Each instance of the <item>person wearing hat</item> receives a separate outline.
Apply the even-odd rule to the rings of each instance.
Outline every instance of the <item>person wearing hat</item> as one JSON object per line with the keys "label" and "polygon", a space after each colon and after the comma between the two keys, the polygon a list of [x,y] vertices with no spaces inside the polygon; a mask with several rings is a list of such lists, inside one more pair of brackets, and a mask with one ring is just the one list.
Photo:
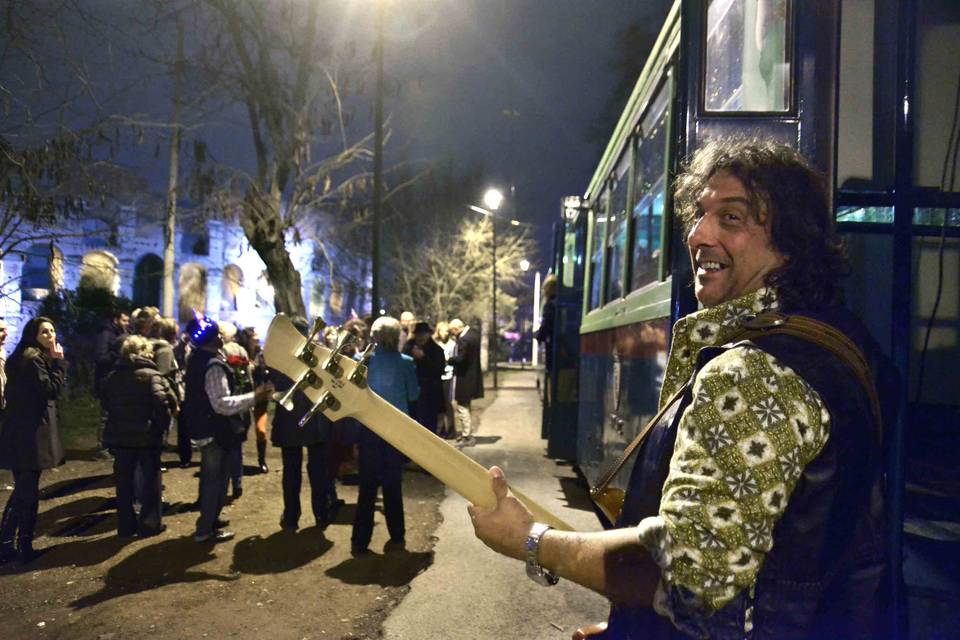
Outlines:
{"label": "person wearing hat", "polygon": [[274,388],[269,384],[260,385],[253,391],[237,394],[236,382],[222,349],[223,343],[217,323],[208,317],[196,314],[197,323],[189,335],[193,350],[188,358],[185,377],[185,397],[183,411],[189,421],[191,437],[201,451],[199,513],[194,540],[198,542],[220,542],[232,539],[234,534],[223,529],[228,524],[219,517],[225,502],[229,477],[229,452],[244,436],[246,428],[243,417],[258,402],[268,399]]}
{"label": "person wearing hat", "polygon": [[433,331],[428,322],[415,322],[413,329],[413,337],[404,345],[403,353],[412,357],[415,363],[418,382],[420,387],[420,395],[412,408],[412,415],[419,423],[435,434],[437,431],[438,417],[445,407],[442,378],[446,364],[444,351],[432,338]]}

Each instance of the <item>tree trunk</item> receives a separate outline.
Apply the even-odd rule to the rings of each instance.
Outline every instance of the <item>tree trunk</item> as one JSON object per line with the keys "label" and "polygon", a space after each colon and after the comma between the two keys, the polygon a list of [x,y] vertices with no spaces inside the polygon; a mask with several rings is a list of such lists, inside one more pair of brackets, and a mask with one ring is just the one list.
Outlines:
{"label": "tree trunk", "polygon": [[276,313],[283,313],[289,316],[296,315],[306,317],[306,310],[302,294],[302,283],[300,275],[296,269],[283,243],[258,244],[251,239],[251,244],[265,264],[269,281],[274,289],[274,301]]}

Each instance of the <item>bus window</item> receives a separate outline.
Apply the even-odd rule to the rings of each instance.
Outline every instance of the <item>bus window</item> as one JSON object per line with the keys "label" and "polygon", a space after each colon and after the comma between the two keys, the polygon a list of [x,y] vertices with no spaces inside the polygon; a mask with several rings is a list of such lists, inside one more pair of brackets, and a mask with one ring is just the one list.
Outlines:
{"label": "bus window", "polygon": [[631,289],[635,290],[658,279],[658,266],[661,249],[661,232],[665,199],[665,163],[668,139],[667,132],[668,105],[670,96],[670,86],[668,82],[660,88],[658,97],[652,103],[642,121],[636,160],[635,187],[635,204],[633,208],[634,228]]}
{"label": "bus window", "polygon": [[591,258],[590,273],[590,288],[589,309],[594,309],[602,305],[603,263],[603,258],[606,236],[608,209],[608,192],[604,191],[597,202],[593,213],[594,217],[594,223],[592,243],[590,254]]}
{"label": "bus window", "polygon": [[624,295],[624,258],[627,239],[628,222],[627,209],[629,174],[631,153],[628,145],[623,153],[617,168],[611,187],[609,226],[611,230],[607,243],[608,258],[607,263],[607,300],[617,299]]}
{"label": "bus window", "polygon": [[703,105],[705,111],[724,112],[783,112],[790,110],[790,63],[788,47],[788,0],[710,0],[707,11]]}

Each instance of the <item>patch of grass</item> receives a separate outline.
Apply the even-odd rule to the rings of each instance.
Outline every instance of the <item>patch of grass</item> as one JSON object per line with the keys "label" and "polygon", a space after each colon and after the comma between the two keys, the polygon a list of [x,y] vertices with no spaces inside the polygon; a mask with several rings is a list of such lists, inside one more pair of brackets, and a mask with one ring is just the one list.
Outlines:
{"label": "patch of grass", "polygon": [[64,393],[58,401],[58,416],[63,444],[66,449],[83,450],[97,448],[97,433],[101,421],[100,406],[99,401],[88,392]]}

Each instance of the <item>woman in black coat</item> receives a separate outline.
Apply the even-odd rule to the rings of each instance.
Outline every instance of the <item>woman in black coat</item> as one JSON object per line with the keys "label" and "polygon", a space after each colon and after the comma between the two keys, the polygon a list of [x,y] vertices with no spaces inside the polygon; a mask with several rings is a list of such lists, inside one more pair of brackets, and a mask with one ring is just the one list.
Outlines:
{"label": "woman in black coat", "polygon": [[24,564],[34,559],[33,539],[39,503],[39,481],[42,470],[53,468],[63,462],[64,454],[58,427],[56,401],[65,383],[65,369],[62,346],[57,342],[54,324],[48,317],[38,317],[29,321],[23,330],[21,339],[6,363],[7,383],[5,392],[6,408],[0,439],[0,467],[13,470],[14,488],[0,521],[0,562],[8,561],[17,555]]}
{"label": "woman in black coat", "polygon": [[[177,404],[177,398],[167,379],[161,374],[153,360],[154,353],[152,340],[139,336],[129,336],[123,342],[119,363],[103,382],[103,403],[107,418],[103,439],[104,446],[114,452],[114,473],[117,503],[118,536],[130,537],[136,534],[145,537],[160,533],[165,528],[161,523],[162,500],[161,495],[160,460],[164,434],[169,425],[171,414]],[[141,510],[138,517],[134,510],[134,475],[139,467],[144,481],[140,493]]]}

